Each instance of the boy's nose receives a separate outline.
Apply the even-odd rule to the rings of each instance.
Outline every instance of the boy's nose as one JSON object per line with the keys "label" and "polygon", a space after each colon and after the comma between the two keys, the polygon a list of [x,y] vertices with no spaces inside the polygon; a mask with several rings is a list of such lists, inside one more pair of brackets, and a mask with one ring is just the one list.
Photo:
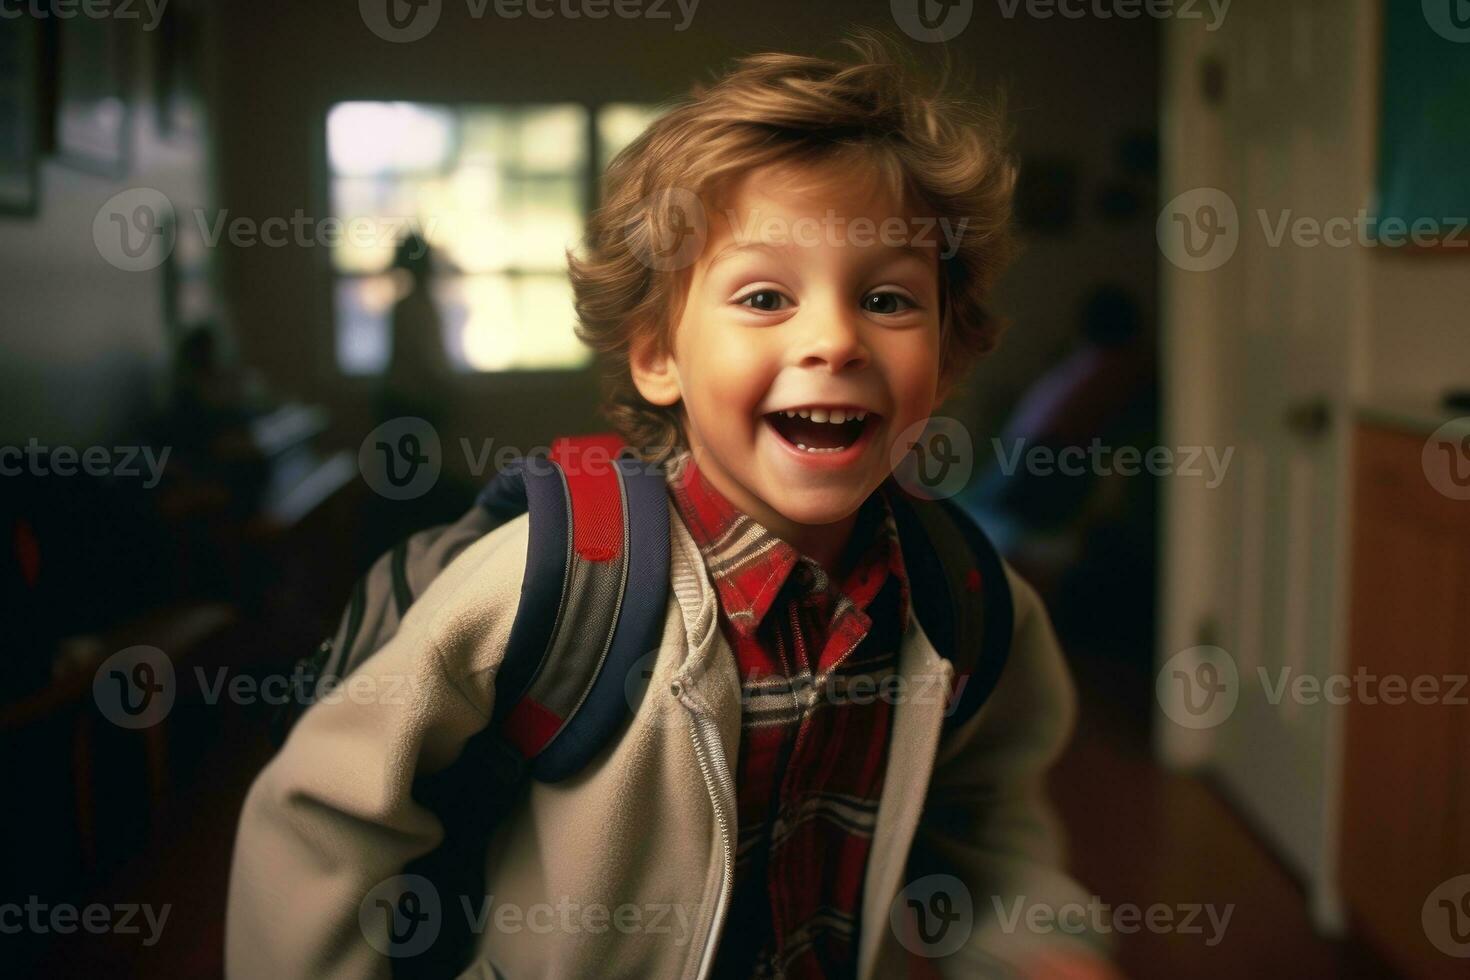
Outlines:
{"label": "boy's nose", "polygon": [[799,365],[808,368],[825,368],[834,373],[861,367],[867,364],[869,355],[859,330],[849,317],[837,312],[817,313],[801,330]]}

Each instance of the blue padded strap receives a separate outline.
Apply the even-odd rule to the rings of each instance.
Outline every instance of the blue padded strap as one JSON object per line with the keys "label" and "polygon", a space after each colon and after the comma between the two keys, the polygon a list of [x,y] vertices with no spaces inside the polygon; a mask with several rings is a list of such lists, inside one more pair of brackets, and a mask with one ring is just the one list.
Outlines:
{"label": "blue padded strap", "polygon": [[626,584],[616,623],[575,623],[590,636],[589,648],[600,647],[594,632],[612,630],[611,642],[585,699],[555,738],[534,760],[531,773],[539,780],[552,783],[578,772],[609,742],[624,719],[638,706],[629,703],[627,677],[644,655],[658,648],[665,618],[669,579],[669,519],[666,483],[661,472],[625,454],[615,461],[623,487],[628,560]]}
{"label": "blue padded strap", "polygon": [[530,517],[528,550],[520,600],[510,633],[504,662],[497,676],[494,721],[500,724],[524,693],[537,672],[554,629],[563,601],[570,551],[570,503],[560,469],[541,459],[528,464],[523,458],[506,467],[480,494],[480,504],[501,518],[529,509]]}

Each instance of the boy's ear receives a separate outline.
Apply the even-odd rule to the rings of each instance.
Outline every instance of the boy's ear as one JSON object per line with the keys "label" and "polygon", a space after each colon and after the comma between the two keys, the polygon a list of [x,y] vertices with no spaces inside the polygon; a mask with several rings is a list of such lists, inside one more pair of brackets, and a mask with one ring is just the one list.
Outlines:
{"label": "boy's ear", "polygon": [[642,397],[652,404],[663,406],[673,405],[681,399],[681,393],[677,371],[672,353],[666,350],[655,338],[645,335],[634,340],[630,349],[629,358],[630,371],[635,386]]}

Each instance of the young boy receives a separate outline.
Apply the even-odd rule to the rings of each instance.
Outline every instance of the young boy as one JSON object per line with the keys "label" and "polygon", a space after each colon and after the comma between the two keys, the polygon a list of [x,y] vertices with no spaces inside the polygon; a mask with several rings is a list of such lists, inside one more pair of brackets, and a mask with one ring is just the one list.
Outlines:
{"label": "young boy", "polygon": [[[759,55],[662,117],[611,165],[583,255],[570,261],[582,334],[610,368],[609,413],[630,445],[669,466],[672,595],[648,690],[624,732],[584,771],[561,784],[535,784],[490,842],[484,909],[403,907],[399,874],[440,841],[440,821],[411,796],[416,777],[444,769],[488,718],[527,555],[524,517],[488,535],[451,564],[412,607],[394,639],[358,669],[378,677],[408,677],[407,697],[315,705],[253,786],[242,815],[230,896],[226,959],[233,977],[387,976],[388,907],[412,918],[480,912],[475,976],[632,977],[1105,975],[1075,920],[1089,900],[1063,873],[1041,783],[1072,725],[1074,696],[1046,616],[1031,588],[1010,575],[1016,618],[1010,655],[995,692],[972,720],[942,733],[943,711],[953,675],[910,612],[909,584],[888,503],[895,460],[997,330],[981,306],[1007,257],[1012,171],[991,116],[919,85],[885,44],[865,39],[850,63],[777,54]],[[897,698],[844,696],[864,684],[907,693]]]}

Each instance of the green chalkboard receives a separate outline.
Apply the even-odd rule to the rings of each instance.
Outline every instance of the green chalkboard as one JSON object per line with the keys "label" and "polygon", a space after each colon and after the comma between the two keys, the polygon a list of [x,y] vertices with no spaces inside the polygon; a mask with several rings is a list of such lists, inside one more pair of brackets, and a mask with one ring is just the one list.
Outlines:
{"label": "green chalkboard", "polygon": [[1470,0],[1384,0],[1384,40],[1377,212],[1380,230],[1389,217],[1409,223],[1426,218],[1434,221],[1441,235],[1467,236],[1464,221],[1470,221]]}

